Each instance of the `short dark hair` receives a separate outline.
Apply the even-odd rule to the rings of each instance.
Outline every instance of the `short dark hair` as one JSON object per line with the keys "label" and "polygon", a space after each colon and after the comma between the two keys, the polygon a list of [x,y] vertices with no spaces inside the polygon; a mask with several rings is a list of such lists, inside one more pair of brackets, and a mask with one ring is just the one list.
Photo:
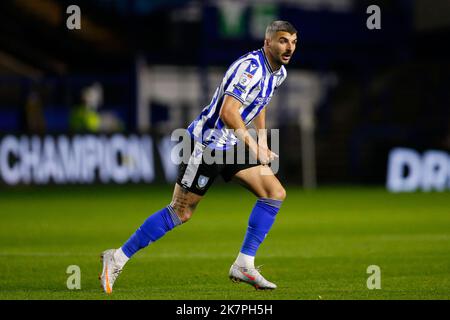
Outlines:
{"label": "short dark hair", "polygon": [[278,20],[272,22],[267,26],[265,36],[266,38],[270,38],[277,32],[282,31],[287,32],[291,34],[295,34],[298,32],[297,31],[293,25],[287,21]]}

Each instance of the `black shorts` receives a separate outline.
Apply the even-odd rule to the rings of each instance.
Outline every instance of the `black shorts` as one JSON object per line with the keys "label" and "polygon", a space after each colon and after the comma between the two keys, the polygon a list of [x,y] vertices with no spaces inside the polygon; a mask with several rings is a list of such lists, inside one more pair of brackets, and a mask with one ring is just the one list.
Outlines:
{"label": "black shorts", "polygon": [[[227,150],[214,150],[199,142],[193,141],[190,145],[190,154],[189,159],[185,159],[179,166],[178,172],[177,183],[183,188],[198,195],[203,196],[212,184],[217,176],[221,175],[224,180],[228,182],[232,179],[235,174],[242,170],[262,164],[252,155],[247,147],[240,143],[231,147]],[[219,161],[212,161],[211,158],[223,160]]]}

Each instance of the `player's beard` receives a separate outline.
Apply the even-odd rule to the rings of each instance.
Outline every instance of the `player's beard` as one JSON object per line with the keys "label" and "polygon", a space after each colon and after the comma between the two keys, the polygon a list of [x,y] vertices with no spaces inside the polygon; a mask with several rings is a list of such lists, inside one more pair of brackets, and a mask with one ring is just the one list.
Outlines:
{"label": "player's beard", "polygon": [[289,50],[290,51],[278,52],[274,47],[271,51],[269,48],[269,53],[274,63],[279,66],[286,65],[290,62],[290,59],[286,61],[282,58],[284,54],[289,54],[291,58],[293,53],[293,52]]}
{"label": "player's beard", "polygon": [[[277,61],[278,59],[277,63],[279,63],[281,65],[288,65],[290,61],[290,60],[292,57],[292,52],[288,51],[282,53],[278,56],[277,57]],[[289,59],[287,61],[283,59],[283,57],[285,54],[289,54]]]}

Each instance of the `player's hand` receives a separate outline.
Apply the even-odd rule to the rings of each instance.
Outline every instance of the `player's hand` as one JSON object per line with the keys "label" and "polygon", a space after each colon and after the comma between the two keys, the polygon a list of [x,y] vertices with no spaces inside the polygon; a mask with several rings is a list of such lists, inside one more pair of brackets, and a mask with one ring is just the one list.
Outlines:
{"label": "player's hand", "polygon": [[262,165],[267,165],[278,157],[278,155],[270,150],[268,147],[263,146],[259,145],[258,148],[257,158]]}

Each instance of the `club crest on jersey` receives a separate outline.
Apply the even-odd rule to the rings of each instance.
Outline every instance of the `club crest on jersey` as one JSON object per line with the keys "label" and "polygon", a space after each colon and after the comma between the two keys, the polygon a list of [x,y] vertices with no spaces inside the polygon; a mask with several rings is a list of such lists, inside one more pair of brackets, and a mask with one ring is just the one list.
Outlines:
{"label": "club crest on jersey", "polygon": [[203,188],[205,187],[209,180],[209,177],[203,176],[205,175],[200,175],[198,179],[198,183],[197,184],[198,188],[202,189]]}

